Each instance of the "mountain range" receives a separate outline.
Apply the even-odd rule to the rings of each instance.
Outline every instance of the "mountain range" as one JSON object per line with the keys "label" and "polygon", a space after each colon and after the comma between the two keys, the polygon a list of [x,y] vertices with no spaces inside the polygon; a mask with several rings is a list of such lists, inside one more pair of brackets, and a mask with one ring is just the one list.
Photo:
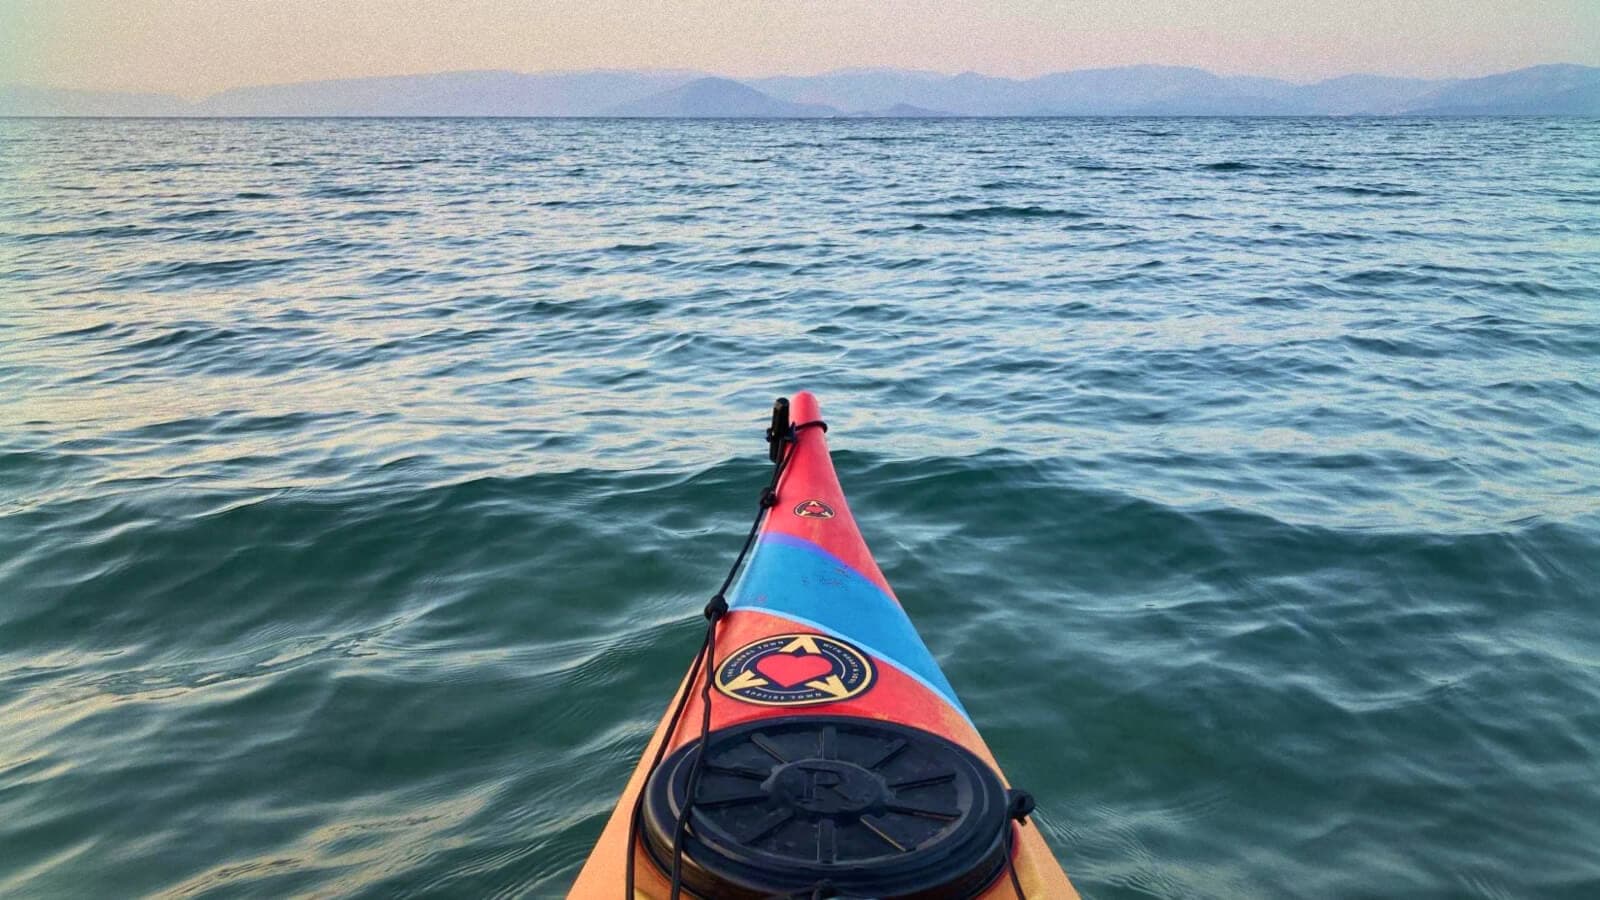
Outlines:
{"label": "mountain range", "polygon": [[0,116],[528,116],[720,118],[805,118],[850,116],[1323,115],[1600,115],[1600,67],[1552,63],[1478,78],[1433,80],[1354,74],[1308,84],[1251,76],[1220,76],[1198,68],[1147,65],[1059,72],[1028,79],[896,69],[851,69],[810,76],[779,76],[736,80],[684,70],[552,72],[475,71],[334,80],[238,88],[191,102],[173,95],[82,91],[0,84]]}

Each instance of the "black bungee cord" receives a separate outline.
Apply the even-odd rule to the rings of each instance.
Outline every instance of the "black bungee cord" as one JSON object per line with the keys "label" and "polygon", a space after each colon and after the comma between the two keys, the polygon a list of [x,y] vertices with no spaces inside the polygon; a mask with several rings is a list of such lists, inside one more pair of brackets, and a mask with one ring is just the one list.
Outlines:
{"label": "black bungee cord", "polygon": [[[722,583],[704,609],[707,625],[704,639],[675,701],[674,708],[645,778],[636,796],[631,814],[627,851],[625,886],[627,900],[633,900],[636,877],[636,847],[649,777],[659,767],[672,737],[676,732],[697,679],[701,679],[702,716],[699,742],[702,749],[710,730],[710,692],[714,671],[715,636],[717,625],[728,610],[726,595],[754,543],[766,514],[777,502],[777,487],[794,453],[800,431],[814,426],[826,432],[828,426],[821,419],[790,426],[788,400],[781,397],[774,405],[772,424],[767,431],[770,458],[775,465],[769,483],[762,489],[757,513],[740,550]],[[674,833],[671,875],[671,900],[679,900],[681,895],[682,841],[698,787],[703,754],[697,754],[691,766],[686,787],[686,802]]]}

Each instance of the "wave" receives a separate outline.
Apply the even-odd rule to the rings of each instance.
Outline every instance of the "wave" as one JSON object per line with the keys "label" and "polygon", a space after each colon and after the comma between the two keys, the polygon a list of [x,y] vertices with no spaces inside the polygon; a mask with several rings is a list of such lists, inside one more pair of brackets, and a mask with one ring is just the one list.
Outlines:
{"label": "wave", "polygon": [[1091,218],[1091,214],[1074,210],[1050,208],[1036,205],[1019,206],[1005,205],[988,205],[957,210],[924,214],[924,218],[958,221],[977,221],[1001,219],[1036,220],[1075,220]]}
{"label": "wave", "polygon": [[240,285],[271,276],[296,265],[299,261],[288,257],[256,258],[189,260],[150,263],[131,271],[110,277],[105,282],[107,287],[120,290],[141,289],[176,289],[207,285]]}

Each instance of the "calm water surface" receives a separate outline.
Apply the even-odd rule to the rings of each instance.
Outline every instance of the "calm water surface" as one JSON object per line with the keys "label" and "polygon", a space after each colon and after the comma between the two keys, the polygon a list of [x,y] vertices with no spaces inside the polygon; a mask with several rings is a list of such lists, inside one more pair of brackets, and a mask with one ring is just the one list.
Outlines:
{"label": "calm water surface", "polygon": [[0,896],[559,896],[569,885],[700,637],[699,609],[736,548],[765,469],[760,434],[771,398],[806,386],[822,396],[842,479],[881,563],[1010,775],[1040,798],[1038,821],[1087,898],[1594,898],[1600,888],[1600,122],[1567,120],[1151,120],[875,122],[325,121],[0,121]]}

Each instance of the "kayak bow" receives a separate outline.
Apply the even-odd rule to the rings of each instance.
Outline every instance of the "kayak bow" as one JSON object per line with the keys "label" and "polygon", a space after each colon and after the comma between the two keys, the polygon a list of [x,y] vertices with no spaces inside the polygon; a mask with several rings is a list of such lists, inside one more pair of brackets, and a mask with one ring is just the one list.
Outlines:
{"label": "kayak bow", "polygon": [[692,666],[568,896],[576,899],[625,897],[631,867],[635,900],[673,898],[871,897],[928,900],[1019,897],[1064,900],[1078,896],[1036,828],[1025,824],[1032,798],[1007,788],[991,753],[884,578],[857,529],[834,472],[814,396],[804,391],[774,407],[775,492],[764,493],[764,514],[742,571],[722,606],[713,599],[705,665]]}

